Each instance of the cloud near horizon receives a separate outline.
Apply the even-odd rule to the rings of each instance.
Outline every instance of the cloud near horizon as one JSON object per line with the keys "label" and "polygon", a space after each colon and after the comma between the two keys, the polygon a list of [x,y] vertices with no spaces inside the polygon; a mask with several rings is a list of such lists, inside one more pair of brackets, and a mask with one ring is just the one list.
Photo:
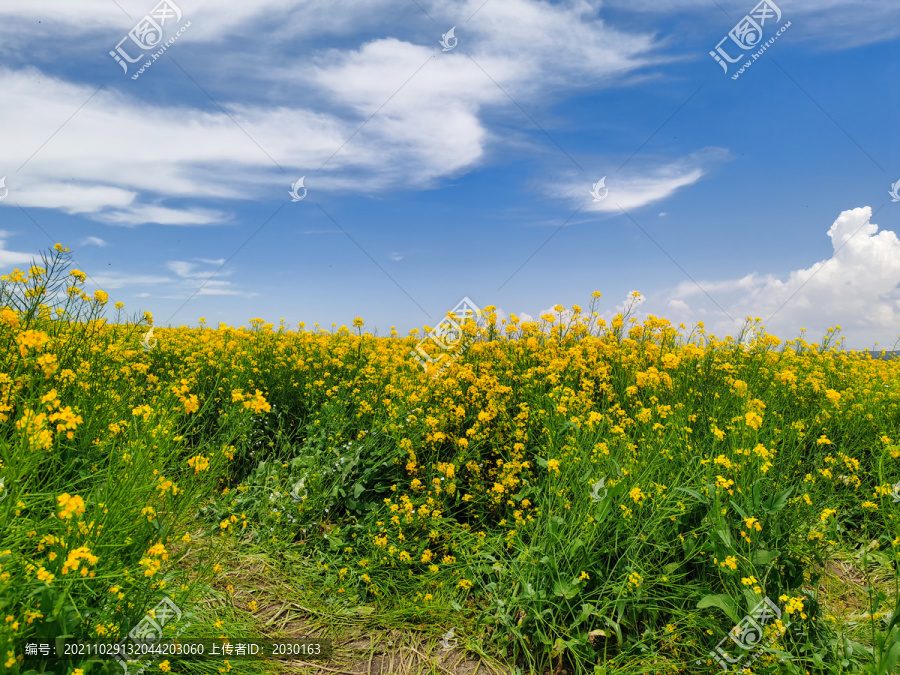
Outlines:
{"label": "cloud near horizon", "polygon": [[681,282],[676,288],[652,295],[641,306],[641,315],[653,314],[666,317],[675,325],[682,323],[690,325],[702,319],[708,331],[721,337],[727,334],[736,335],[748,316],[761,318],[767,332],[786,340],[796,338],[804,327],[809,341],[819,342],[828,329],[839,325],[847,343],[862,348],[871,347],[877,340],[882,347],[891,348],[900,333],[900,241],[894,231],[879,230],[872,221],[872,208],[866,206],[842,212],[827,232],[832,242],[833,254],[829,259],[792,271],[784,278],[753,272],[737,278],[718,281],[698,280],[699,285],[733,318],[729,319],[690,281]]}

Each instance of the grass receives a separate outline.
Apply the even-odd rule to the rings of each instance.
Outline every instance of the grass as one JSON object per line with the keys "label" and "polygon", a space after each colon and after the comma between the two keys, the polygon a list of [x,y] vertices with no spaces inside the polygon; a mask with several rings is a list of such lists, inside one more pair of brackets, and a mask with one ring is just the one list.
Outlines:
{"label": "grass", "polygon": [[[251,320],[251,329],[155,327],[149,342],[150,315],[127,317],[117,303],[113,322],[105,319],[108,295],[83,293],[84,274],[68,268],[68,251],[59,245],[26,273],[14,271],[0,285],[0,673],[122,673],[114,660],[23,660],[25,639],[121,639],[168,597],[183,614],[163,627],[166,637],[315,636],[334,640],[334,656],[327,662],[232,661],[157,661],[148,668],[165,672],[330,672],[713,673],[733,660],[757,673],[887,673],[896,672],[900,482],[900,362],[842,350],[833,329],[820,344],[779,340],[751,321],[738,338],[716,339],[699,326],[689,334],[654,316],[639,324],[624,311],[607,326],[596,314],[599,292],[588,309],[559,307],[538,322],[497,321],[490,306],[481,325],[468,320],[446,353],[431,339],[426,362],[452,354],[443,372],[423,370],[411,355],[419,335],[380,337],[364,332],[364,320],[331,331]],[[761,621],[762,636],[744,619],[767,598],[780,614]],[[727,638],[738,623],[743,637]]]}

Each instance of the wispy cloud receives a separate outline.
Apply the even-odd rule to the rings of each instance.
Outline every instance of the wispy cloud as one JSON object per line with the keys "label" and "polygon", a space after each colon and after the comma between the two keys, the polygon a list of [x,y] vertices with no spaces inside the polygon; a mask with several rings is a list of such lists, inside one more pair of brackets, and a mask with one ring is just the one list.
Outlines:
{"label": "wispy cloud", "polygon": [[[514,109],[507,93],[521,103],[546,99],[549,91],[597,87],[655,61],[653,34],[614,28],[585,3],[551,4],[534,0],[495,0],[467,30],[468,50],[481,66],[477,67],[459,52],[435,58],[436,42],[406,28],[382,0],[356,0],[347,16],[329,19],[330,5],[320,0],[278,4],[280,19],[293,26],[293,34],[280,25],[270,49],[241,64],[249,83],[279,81],[263,101],[241,95],[229,81],[218,99],[225,112],[143,99],[135,89],[101,89],[32,67],[0,69],[0,89],[10,104],[0,108],[0,128],[19,130],[4,142],[4,157],[13,165],[24,165],[10,188],[18,205],[56,209],[122,227],[149,224],[192,226],[221,224],[229,219],[221,210],[163,203],[171,199],[243,200],[283,192],[289,182],[279,168],[294,174],[316,172],[315,190],[373,194],[388,189],[421,189],[477,167],[484,160],[487,144],[498,140],[484,120],[490,108]],[[51,16],[51,23],[65,25],[71,35],[128,28],[129,20],[112,4],[91,9],[91,22],[67,5],[52,0],[37,10],[27,2],[11,0],[0,8],[4,23],[0,36],[16,33],[16,42],[45,40],[45,28],[33,18]],[[250,5],[227,0],[214,8],[191,7],[192,33],[179,49],[190,49],[191,41],[220,40],[253,27],[271,33],[273,1],[263,1]],[[296,55],[296,35],[315,18],[317,31],[360,34],[343,47]],[[435,16],[469,16],[483,3],[469,0],[428,4]],[[302,58],[304,69],[284,66],[288,50],[291,64]],[[193,68],[218,73],[201,59]],[[141,4],[127,7],[137,20],[141,15]],[[379,37],[371,39],[371,26],[380,22]],[[559,50],[559,40],[566,40],[570,49]],[[91,101],[71,117],[80,102]],[[111,73],[119,67],[110,59]]]}
{"label": "wispy cloud", "polygon": [[[169,261],[166,266],[180,277],[182,287],[188,290],[196,290],[196,296],[233,296],[256,297],[257,293],[245,291],[235,287],[233,283],[222,279],[232,274],[232,270],[219,268],[225,263],[225,259],[215,259],[195,258],[194,261]],[[209,265],[204,270],[200,265]]]}
{"label": "wispy cloud", "polygon": [[[194,259],[198,262],[182,261],[169,261],[166,266],[183,279],[187,279],[208,278],[215,269],[200,270],[198,263],[204,263],[215,266],[217,268],[225,262],[224,259],[216,260]],[[216,275],[221,277],[230,275],[232,270],[222,270]]]}
{"label": "wispy cloud", "polygon": [[128,226],[151,224],[185,226],[191,226],[221,224],[230,221],[231,217],[221,212],[199,208],[176,209],[147,205],[141,205],[130,209],[110,211],[96,214],[95,220],[107,223]]}
{"label": "wispy cloud", "polygon": [[625,169],[621,173],[610,171],[606,176],[605,185],[607,192],[598,187],[599,202],[590,194],[593,186],[602,176],[598,175],[593,182],[585,180],[583,175],[572,173],[560,182],[547,182],[542,188],[551,196],[568,199],[573,209],[581,206],[584,212],[619,213],[636,209],[664,200],[682,189],[693,185],[707,175],[719,164],[731,158],[727,149],[711,147],[676,160],[653,164],[651,160],[644,160]]}
{"label": "wispy cloud", "polygon": [[14,251],[7,249],[6,239],[12,234],[4,230],[0,230],[0,265],[6,266],[26,264],[37,258],[37,255],[23,252]]}

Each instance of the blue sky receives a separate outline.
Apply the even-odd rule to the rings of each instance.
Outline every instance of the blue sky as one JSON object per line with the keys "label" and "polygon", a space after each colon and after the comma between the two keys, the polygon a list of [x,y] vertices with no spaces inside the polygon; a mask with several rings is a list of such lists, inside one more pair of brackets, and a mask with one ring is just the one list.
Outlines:
{"label": "blue sky", "polygon": [[[506,314],[537,318],[555,304],[588,306],[592,291],[602,291],[601,312],[609,319],[636,289],[644,297],[636,316],[652,314],[689,325],[702,320],[715,335],[735,334],[747,316],[760,317],[770,333],[792,340],[804,327],[811,342],[839,323],[850,348],[891,347],[900,335],[900,206],[889,193],[900,180],[900,4],[884,2],[680,0],[544,1],[530,0],[258,0],[254,3],[139,0],[5,0],[0,7],[0,179],[0,267],[5,273],[58,241],[72,248],[77,267],[131,312],[152,311],[158,325],[245,324],[252,318],[340,327],[361,315],[380,335],[434,324],[463,297]],[[127,35],[150,14],[163,33],[159,44],[145,50]],[[718,46],[735,61],[726,73],[710,54]],[[135,61],[126,74],[110,53],[118,48]],[[290,188],[303,175],[306,197],[292,202]],[[744,72],[738,70],[765,42],[767,48]],[[166,50],[141,73],[138,69],[170,39]]]}

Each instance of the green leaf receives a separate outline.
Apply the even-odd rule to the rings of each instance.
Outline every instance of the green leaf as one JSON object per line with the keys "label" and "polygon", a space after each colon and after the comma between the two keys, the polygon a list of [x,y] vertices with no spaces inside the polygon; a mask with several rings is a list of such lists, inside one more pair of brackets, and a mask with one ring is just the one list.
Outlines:
{"label": "green leaf", "polygon": [[893,611],[891,620],[887,628],[887,632],[890,632],[897,624],[900,620],[900,600],[899,598]]}
{"label": "green leaf", "polygon": [[896,668],[898,661],[900,658],[900,642],[895,642],[888,651],[885,658],[884,668],[881,672],[888,673],[892,673],[896,672]]}
{"label": "green leaf", "polygon": [[588,618],[594,614],[595,608],[593,605],[587,604],[582,604],[580,613],[575,620],[573,624],[573,628],[578,626],[582,623]]}
{"label": "green leaf", "polygon": [[759,550],[754,552],[751,559],[754,565],[767,565],[780,555],[780,551],[773,551]]}
{"label": "green leaf", "polygon": [[574,557],[578,555],[584,547],[584,541],[580,538],[576,538],[572,543],[569,550],[570,556],[574,558]]}
{"label": "green leaf", "polygon": [[722,529],[720,530],[716,530],[716,533],[726,546],[734,549],[734,541],[730,532],[726,530]]}
{"label": "green leaf", "polygon": [[358,499],[362,493],[365,489],[365,487],[358,482],[354,484],[354,499]]}
{"label": "green leaf", "polygon": [[727,616],[733,620],[736,625],[739,621],[740,617],[734,602],[730,596],[723,594],[710,594],[703,597],[697,604],[697,609],[702,609],[710,607],[716,607],[725,612]]}
{"label": "green leaf", "polygon": [[685,488],[675,488],[675,489],[686,493],[692,496],[700,502],[707,505],[708,501],[707,498],[698,492],[697,491]]}
{"label": "green leaf", "polygon": [[749,517],[747,513],[733,500],[729,500],[731,505],[741,516],[744,521]]}
{"label": "green leaf", "polygon": [[768,514],[772,514],[776,513],[784,508],[787,502],[787,499],[794,489],[794,485],[767,500],[763,506],[763,510]]}
{"label": "green leaf", "polygon": [[565,522],[560,516],[555,516],[550,519],[549,530],[551,535],[558,538],[560,526],[565,524]]}
{"label": "green leaf", "polygon": [[568,599],[572,599],[578,595],[578,588],[569,582],[562,580],[557,580],[554,584],[553,591],[555,595]]}

